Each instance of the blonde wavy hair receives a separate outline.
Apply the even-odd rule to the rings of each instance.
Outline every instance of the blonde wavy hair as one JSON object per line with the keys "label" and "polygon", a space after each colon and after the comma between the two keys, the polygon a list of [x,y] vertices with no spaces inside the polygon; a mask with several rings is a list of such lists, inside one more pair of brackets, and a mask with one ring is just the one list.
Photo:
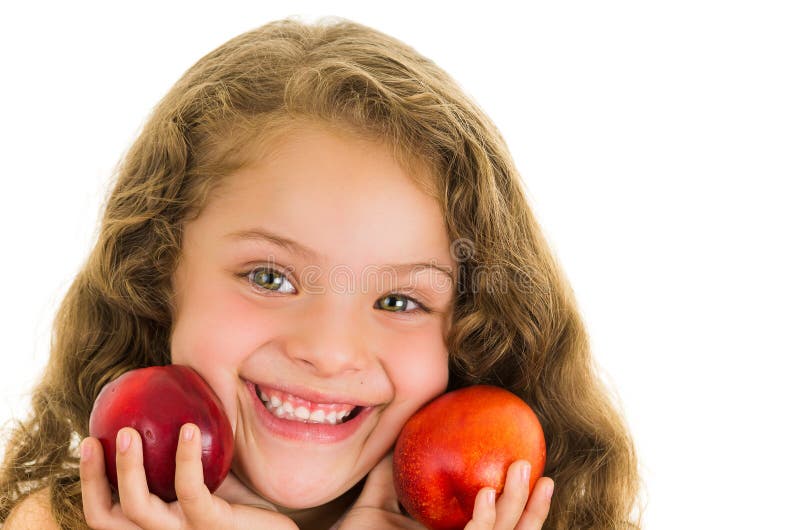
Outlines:
{"label": "blonde wavy hair", "polygon": [[33,492],[48,487],[53,515],[64,529],[85,529],[78,472],[77,441],[88,434],[88,417],[101,387],[129,369],[170,363],[171,277],[181,252],[182,226],[198,215],[219,178],[253,161],[264,137],[289,118],[309,118],[353,129],[394,146],[399,159],[426,164],[436,177],[430,188],[440,202],[449,235],[459,255],[458,286],[447,344],[451,355],[450,388],[485,382],[507,388],[529,402],[541,420],[548,448],[545,474],[555,480],[555,491],[545,529],[639,528],[638,505],[640,483],[635,448],[619,407],[601,381],[590,353],[590,344],[573,293],[534,216],[505,143],[493,124],[444,71],[408,46],[378,31],[339,18],[309,25],[292,19],[273,22],[233,38],[201,59],[182,76],[153,111],[140,134],[118,166],[94,248],[66,294],[55,319],[49,364],[33,394],[31,417],[8,428],[6,452],[0,477],[0,521],[5,521],[12,508]]}

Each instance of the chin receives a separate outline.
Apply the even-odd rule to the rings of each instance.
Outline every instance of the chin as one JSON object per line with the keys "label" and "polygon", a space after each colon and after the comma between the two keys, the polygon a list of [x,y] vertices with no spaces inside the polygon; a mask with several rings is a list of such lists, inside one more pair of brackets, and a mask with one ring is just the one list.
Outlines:
{"label": "chin", "polygon": [[359,481],[361,477],[349,477],[345,479],[331,470],[322,473],[314,471],[305,466],[298,466],[294,468],[285,468],[275,473],[264,472],[257,476],[247,472],[248,481],[252,489],[265,499],[278,506],[290,510],[298,510],[316,507],[329,503],[349,491]]}
{"label": "chin", "polygon": [[316,494],[313,492],[308,492],[305,496],[300,492],[291,492],[285,491],[277,498],[270,499],[274,504],[286,510],[294,511],[314,508],[325,505],[340,496],[341,494],[330,496],[332,495]]}

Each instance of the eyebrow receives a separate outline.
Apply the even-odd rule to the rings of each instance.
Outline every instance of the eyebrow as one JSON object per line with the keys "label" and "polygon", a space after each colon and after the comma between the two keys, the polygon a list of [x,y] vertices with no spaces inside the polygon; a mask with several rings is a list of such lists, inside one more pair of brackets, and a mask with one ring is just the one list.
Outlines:
{"label": "eyebrow", "polygon": [[[266,241],[281,247],[295,254],[300,255],[310,261],[322,261],[320,255],[310,248],[298,242],[260,228],[256,228],[232,232],[223,237],[235,240]],[[454,282],[454,276],[451,268],[438,265],[432,263],[418,262],[416,263],[388,264],[384,266],[400,271],[405,271],[417,268],[432,268],[446,275]]]}

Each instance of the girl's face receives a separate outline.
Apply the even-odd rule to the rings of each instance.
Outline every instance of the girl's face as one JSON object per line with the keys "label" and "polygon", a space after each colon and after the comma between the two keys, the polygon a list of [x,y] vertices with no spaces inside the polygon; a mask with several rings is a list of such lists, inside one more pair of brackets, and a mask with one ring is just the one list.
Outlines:
{"label": "girl's face", "polygon": [[310,126],[286,136],[260,162],[226,177],[198,218],[185,226],[182,255],[174,279],[176,313],[171,341],[172,362],[195,368],[219,395],[235,431],[234,472],[239,479],[268,501],[289,509],[318,506],[343,494],[361,479],[389,451],[405,421],[425,403],[445,390],[449,376],[445,336],[451,321],[454,270],[445,225],[436,201],[421,191],[383,145],[320,126]]}

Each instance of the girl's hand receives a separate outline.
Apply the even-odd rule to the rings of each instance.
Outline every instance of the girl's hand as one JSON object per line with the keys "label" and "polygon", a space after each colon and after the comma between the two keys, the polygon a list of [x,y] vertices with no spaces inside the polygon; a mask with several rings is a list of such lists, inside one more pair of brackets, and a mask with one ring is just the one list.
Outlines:
{"label": "girl's hand", "polygon": [[378,529],[385,530],[402,529],[425,530],[424,526],[405,515],[401,512],[396,492],[394,488],[392,470],[392,454],[390,451],[370,472],[360,495],[354,504],[339,523],[330,530],[373,530]]}
{"label": "girl's hand", "polygon": [[[148,490],[142,459],[141,439],[137,431],[131,428],[121,429],[117,436],[117,464],[119,503],[113,501],[109,482],[105,473],[103,450],[99,440],[90,437],[83,440],[81,447],[80,473],[84,515],[89,526],[98,530],[122,529],[126,530],[143,529],[185,530],[192,529],[242,529],[298,530],[297,525],[288,517],[265,509],[229,503],[220,497],[210,493],[203,480],[199,429],[190,423],[182,426],[176,457],[175,487],[178,498],[176,502],[166,503]],[[188,433],[192,434],[191,440],[184,437]]]}
{"label": "girl's hand", "polygon": [[[540,530],[548,514],[553,485],[553,480],[544,476],[538,480],[532,493],[528,497],[528,474],[522,474],[527,462],[517,461],[510,466],[503,493],[494,503],[494,489],[485,487],[477,495],[472,519],[464,530]],[[392,458],[390,452],[370,473],[361,495],[336,529],[341,530],[372,530],[376,528],[407,529],[425,529],[422,525],[401,513],[392,477]]]}
{"label": "girl's hand", "polygon": [[503,493],[495,503],[495,491],[491,488],[482,488],[476,497],[472,520],[466,525],[465,530],[540,530],[549,512],[551,498],[554,484],[552,479],[544,476],[538,479],[532,492],[528,496],[528,490],[530,467],[525,461],[521,460],[513,463],[509,468],[504,486]]}

